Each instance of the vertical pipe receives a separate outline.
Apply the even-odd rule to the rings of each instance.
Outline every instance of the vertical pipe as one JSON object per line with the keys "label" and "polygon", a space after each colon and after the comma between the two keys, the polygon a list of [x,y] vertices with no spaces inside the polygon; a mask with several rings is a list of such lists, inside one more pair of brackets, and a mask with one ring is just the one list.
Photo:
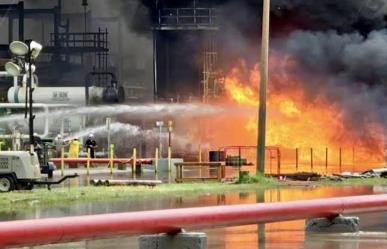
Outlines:
{"label": "vertical pipe", "polygon": [[260,86],[259,93],[260,91],[259,106],[259,111],[258,134],[258,138],[257,145],[258,143],[257,152],[257,173],[264,173],[265,163],[265,146],[266,124],[266,92],[268,77],[268,71],[269,49],[269,43],[270,9],[270,0],[264,0],[263,3],[262,29],[261,59],[260,64],[261,65],[260,72],[261,77]]}
{"label": "vertical pipe", "polygon": [[343,172],[342,171],[342,149],[340,146],[339,153],[339,170],[340,172],[339,173]]}
{"label": "vertical pipe", "polygon": [[353,147],[352,150],[352,172],[356,171],[355,170],[355,147]]}
{"label": "vertical pipe", "polygon": [[272,150],[269,150],[270,167],[269,170],[270,176],[272,173],[272,158],[273,160],[272,154]]}
{"label": "vertical pipe", "polygon": [[32,57],[31,40],[28,46],[28,54],[29,70],[28,74],[29,74],[28,84],[29,88],[29,128],[30,144],[34,146],[34,120],[35,116],[33,114],[33,100],[32,100],[34,88],[33,87],[32,80],[33,82],[32,69]]}
{"label": "vertical pipe", "polygon": [[63,178],[64,174],[64,149],[62,146],[61,151],[61,175]]}
{"label": "vertical pipe", "polygon": [[111,119],[109,116],[107,119],[106,117],[106,121],[107,133],[109,134],[107,134],[108,152],[109,153],[108,156],[110,157],[111,141]]}
{"label": "vertical pipe", "polygon": [[158,97],[158,82],[157,61],[157,52],[158,54],[157,45],[157,40],[158,36],[157,35],[157,31],[153,31],[153,64],[154,84],[154,101],[156,101]]}
{"label": "vertical pipe", "polygon": [[19,77],[15,76],[13,78],[13,86],[16,88],[18,85],[18,78]]}
{"label": "vertical pipe", "polygon": [[241,163],[241,148],[239,145],[238,150],[238,167],[240,168],[242,166]]}
{"label": "vertical pipe", "polygon": [[159,156],[159,151],[157,147],[155,150],[155,173],[159,172],[158,171]]}
{"label": "vertical pipe", "polygon": [[162,125],[159,125],[159,153],[160,153],[159,157],[162,158],[162,137],[161,139],[162,135]]}
{"label": "vertical pipe", "polygon": [[299,162],[299,150],[300,149],[296,148],[296,172],[298,172]]}
{"label": "vertical pipe", "polygon": [[87,31],[87,5],[85,4],[83,5],[84,9],[84,32],[86,35]]}
{"label": "vertical pipe", "polygon": [[114,149],[114,145],[112,144],[110,144],[109,153],[109,157],[110,161],[109,159],[110,172],[111,176],[113,174],[113,170],[114,162],[113,164]]}
{"label": "vertical pipe", "polygon": [[8,38],[10,44],[13,40],[13,15],[10,15],[8,18]]}
{"label": "vertical pipe", "polygon": [[56,49],[58,49],[60,45],[59,42],[59,34],[60,16],[60,10],[59,6],[55,7],[54,8],[54,28],[53,26],[54,32],[54,45]]}
{"label": "vertical pipe", "polygon": [[172,130],[168,129],[168,146],[171,147],[171,131]]}
{"label": "vertical pipe", "polygon": [[310,158],[311,168],[311,172],[313,172],[314,165],[313,164],[313,148],[310,148]]}
{"label": "vertical pipe", "polygon": [[225,164],[221,163],[221,167],[220,165],[222,173],[222,178],[225,178],[226,176]]}
{"label": "vertical pipe", "polygon": [[168,150],[168,171],[171,172],[171,148],[169,145]]}
{"label": "vertical pipe", "polygon": [[88,148],[87,151],[87,176],[89,176],[90,170],[90,148]]}
{"label": "vertical pipe", "polygon": [[196,21],[197,23],[196,18],[196,0],[194,0],[193,3],[193,8],[194,22],[195,26],[196,25]]}
{"label": "vertical pipe", "polygon": [[[202,152],[201,143],[199,146],[198,160],[200,164],[202,161]],[[202,175],[202,167],[203,166],[199,165],[199,176],[201,179]]]}
{"label": "vertical pipe", "polygon": [[64,130],[64,120],[62,117],[60,123],[61,121],[60,132],[60,133],[62,136],[63,138]]}
{"label": "vertical pipe", "polygon": [[24,41],[24,3],[25,2],[21,1],[18,3],[19,25],[19,32],[18,37],[20,41]]}
{"label": "vertical pipe", "polygon": [[238,165],[237,163],[238,167],[238,175],[240,175],[241,169],[241,165],[242,167],[241,162],[241,148],[239,145],[238,150]]}
{"label": "vertical pipe", "polygon": [[280,150],[281,149],[277,148],[277,170],[279,178],[281,174],[281,155]]}
{"label": "vertical pipe", "polygon": [[217,179],[220,183],[222,180],[223,171],[222,173],[222,167],[223,166],[219,165],[217,167]]}
{"label": "vertical pipe", "polygon": [[176,182],[179,183],[181,182],[180,171],[181,164],[180,166],[180,164],[176,164],[177,168],[176,166]]}
{"label": "vertical pipe", "polygon": [[199,146],[198,160],[200,164],[202,161],[202,152],[201,143]]}
{"label": "vertical pipe", "polygon": [[171,89],[170,86],[171,85],[170,78],[170,55],[169,42],[167,39],[164,44],[163,44],[165,48],[165,79],[166,77],[165,84],[165,88],[163,89]]}
{"label": "vertical pipe", "polygon": [[137,153],[136,148],[133,148],[133,154],[132,159],[133,157],[132,166],[132,175],[133,179],[136,179],[136,175],[137,171],[136,173],[137,169],[136,170],[137,163],[137,159],[136,161]]}
{"label": "vertical pipe", "polygon": [[325,170],[327,176],[328,173],[328,148],[326,148],[325,155]]}

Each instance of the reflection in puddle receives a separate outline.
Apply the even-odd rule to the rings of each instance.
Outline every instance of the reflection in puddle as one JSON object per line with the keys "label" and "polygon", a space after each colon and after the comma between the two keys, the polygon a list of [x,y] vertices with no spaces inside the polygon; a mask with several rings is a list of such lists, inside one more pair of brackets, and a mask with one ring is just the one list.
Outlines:
{"label": "reflection in puddle", "polygon": [[[186,195],[182,196],[151,198],[146,197],[112,202],[80,203],[67,206],[52,208],[42,208],[36,207],[33,211],[29,212],[0,215],[1,220],[53,217],[119,212],[173,208],[239,204],[249,203],[287,201],[294,200],[322,198],[355,195],[363,195],[376,193],[383,193],[387,189],[380,187],[374,188],[370,186],[345,186],[343,187],[317,187],[272,189],[255,192],[235,192],[220,194]],[[282,248],[286,249],[297,248],[346,248],[350,249],[373,248],[387,248],[387,234],[383,232],[387,226],[387,213],[376,213],[374,214],[360,215],[362,233],[356,234],[336,234],[320,236],[312,235],[305,236],[304,229],[305,220],[300,220],[266,224],[230,227],[220,229],[204,230],[208,235],[209,249],[228,249],[241,248],[245,249],[270,248]],[[91,241],[67,244],[42,246],[33,248],[76,248],[89,249],[116,248],[121,249],[138,248],[137,237]]]}

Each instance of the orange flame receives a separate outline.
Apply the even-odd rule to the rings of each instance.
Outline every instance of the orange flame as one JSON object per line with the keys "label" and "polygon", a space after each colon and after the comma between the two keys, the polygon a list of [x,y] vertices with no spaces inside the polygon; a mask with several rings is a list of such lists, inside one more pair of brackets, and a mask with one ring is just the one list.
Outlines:
{"label": "orange flame", "polygon": [[[335,151],[335,155],[330,155],[331,159],[337,161],[338,156],[337,151],[341,149],[346,152],[342,155],[348,162],[352,156],[352,164],[366,161],[380,164],[384,162],[384,149],[385,139],[382,125],[375,116],[370,115],[371,119],[365,128],[369,137],[366,138],[357,130],[345,121],[343,116],[344,108],[338,104],[329,103],[325,97],[321,95],[312,100],[306,98],[305,83],[295,76],[288,73],[287,68],[296,65],[295,61],[288,58],[277,62],[275,58],[270,62],[275,69],[270,77],[267,106],[268,110],[266,144],[290,149],[301,148],[314,148],[316,160],[324,160],[326,147],[331,151]],[[259,101],[258,89],[260,78],[258,65],[251,71],[246,70],[245,65],[243,64],[232,69],[225,78],[224,83],[225,94],[229,103],[236,103],[242,107],[257,109]],[[235,143],[252,145],[256,144],[257,128],[257,111],[245,118],[239,118],[239,124],[232,126],[229,122],[223,125],[223,135],[228,135],[223,144]],[[220,135],[222,131],[212,131]],[[309,157],[301,155],[304,159]]]}

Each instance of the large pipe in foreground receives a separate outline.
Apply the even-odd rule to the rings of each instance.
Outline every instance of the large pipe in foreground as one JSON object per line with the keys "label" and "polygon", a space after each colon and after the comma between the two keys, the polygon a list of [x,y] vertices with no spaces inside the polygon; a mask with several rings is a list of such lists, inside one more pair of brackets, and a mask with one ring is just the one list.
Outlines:
{"label": "large pipe in foreground", "polygon": [[204,207],[135,212],[56,218],[0,222],[0,247],[13,246],[31,246],[45,244],[60,243],[94,239],[109,238],[116,236],[122,236],[158,233],[164,232],[169,233],[178,232],[181,228],[198,229],[243,225],[322,217],[330,217],[342,214],[382,211],[387,211],[387,194],[375,195],[333,198],[285,202]]}

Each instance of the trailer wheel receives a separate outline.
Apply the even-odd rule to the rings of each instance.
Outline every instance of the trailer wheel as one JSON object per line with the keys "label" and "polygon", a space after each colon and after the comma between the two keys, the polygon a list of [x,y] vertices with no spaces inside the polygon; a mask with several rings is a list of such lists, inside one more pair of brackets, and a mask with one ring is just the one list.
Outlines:
{"label": "trailer wheel", "polygon": [[14,184],[12,178],[9,176],[0,176],[0,192],[8,192],[14,190]]}

